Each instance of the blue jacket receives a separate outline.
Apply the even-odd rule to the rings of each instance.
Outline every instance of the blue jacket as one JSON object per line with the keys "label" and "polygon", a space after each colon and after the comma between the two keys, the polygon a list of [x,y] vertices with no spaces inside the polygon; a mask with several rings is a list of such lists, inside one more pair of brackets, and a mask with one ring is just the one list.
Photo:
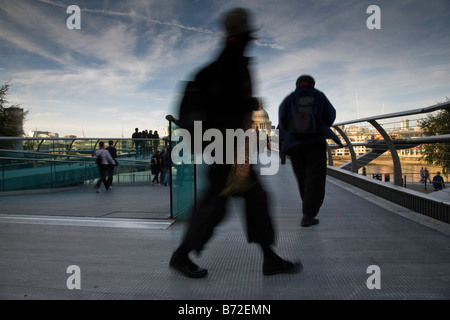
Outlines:
{"label": "blue jacket", "polygon": [[[280,141],[282,145],[281,151],[289,155],[291,149],[301,145],[310,144],[329,139],[333,139],[336,143],[341,145],[341,142],[335,133],[330,128],[334,122],[336,117],[336,111],[325,95],[320,91],[310,86],[301,86],[284,99],[279,108],[279,127]],[[312,137],[307,137],[303,138],[295,137],[288,132],[287,127],[289,120],[289,112],[291,104],[300,94],[303,91],[307,91],[308,94],[314,96],[317,103],[319,117],[322,122],[322,126],[321,133]]]}

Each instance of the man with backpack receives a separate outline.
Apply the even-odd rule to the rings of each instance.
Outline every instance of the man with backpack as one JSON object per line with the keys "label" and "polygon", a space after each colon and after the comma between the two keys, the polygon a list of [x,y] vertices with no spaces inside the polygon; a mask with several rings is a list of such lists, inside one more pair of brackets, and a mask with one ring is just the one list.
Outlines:
{"label": "man with backpack", "polygon": [[286,97],[279,107],[279,118],[280,140],[282,140],[282,152],[290,157],[297,180],[302,201],[302,215],[301,226],[308,227],[320,223],[316,217],[324,200],[326,177],[326,139],[333,139],[337,144],[342,145],[339,139],[330,128],[336,118],[336,111],[325,95],[315,88],[315,79],[308,75],[301,75],[296,82],[296,90]]}
{"label": "man with backpack", "polygon": [[[197,102],[192,106],[186,103],[186,108],[180,106],[180,125],[189,130],[191,120],[202,120],[205,128],[216,128],[224,134],[227,129],[245,129],[249,126],[253,109],[257,111],[258,103],[252,96],[251,78],[248,68],[248,58],[244,57],[244,52],[255,31],[249,23],[249,12],[244,9],[239,8],[229,11],[224,17],[223,24],[226,34],[225,47],[215,62],[197,74],[196,79],[187,89],[192,93],[199,92],[199,96],[194,96],[192,100]],[[180,245],[173,254],[170,261],[170,266],[190,278],[201,278],[207,276],[207,270],[199,267],[188,257],[191,251],[201,252],[213,234],[214,229],[222,220],[225,215],[229,195],[221,195],[227,186],[227,181],[232,171],[232,164],[221,164],[214,163],[209,166],[209,186],[196,211],[194,211],[188,228]],[[247,234],[248,241],[258,243],[263,251],[263,275],[271,275],[295,271],[300,267],[279,257],[271,248],[274,242],[274,230],[268,208],[267,193],[263,188],[254,170],[250,170],[251,187],[241,190],[233,195],[244,197],[246,204]]]}

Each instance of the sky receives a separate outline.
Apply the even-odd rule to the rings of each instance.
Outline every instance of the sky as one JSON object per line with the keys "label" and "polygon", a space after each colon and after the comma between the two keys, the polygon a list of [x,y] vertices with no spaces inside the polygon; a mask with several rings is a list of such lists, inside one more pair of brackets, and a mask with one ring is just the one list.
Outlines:
{"label": "sky", "polygon": [[[253,13],[254,23],[259,29],[256,40],[247,48],[246,55],[252,57],[251,68],[255,96],[262,98],[273,125],[278,124],[278,108],[283,99],[295,89],[295,81],[303,73],[315,77],[317,89],[324,92],[337,110],[336,123],[360,118],[430,106],[450,96],[450,0],[314,0],[123,0],[0,0],[0,84],[11,83],[8,99],[10,104],[18,104],[29,112],[23,129],[56,132],[61,136],[70,135],[105,138],[130,137],[135,128],[162,131],[167,124],[166,114],[176,115],[183,82],[192,78],[196,70],[215,59],[223,47],[224,34],[220,23],[223,13],[234,7],[248,8]],[[66,9],[73,4],[80,8],[80,29],[69,29],[66,21],[74,16]],[[366,10],[372,5],[378,6],[380,15]],[[379,23],[379,29],[368,28],[368,24]]]}

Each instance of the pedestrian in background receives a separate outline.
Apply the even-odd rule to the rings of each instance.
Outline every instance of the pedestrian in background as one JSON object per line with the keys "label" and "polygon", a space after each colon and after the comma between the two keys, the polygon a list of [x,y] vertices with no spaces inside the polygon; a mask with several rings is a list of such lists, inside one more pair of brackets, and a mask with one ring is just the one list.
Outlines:
{"label": "pedestrian in background", "polygon": [[113,141],[109,141],[108,143],[108,147],[106,149],[110,154],[113,160],[114,160],[114,164],[108,164],[107,170],[108,180],[107,178],[109,189],[113,188],[112,187],[113,181],[114,169],[118,164],[117,159],[116,161],[117,155],[117,150],[114,146],[114,142]]}
{"label": "pedestrian in background", "polygon": [[426,167],[424,170],[424,181],[426,185],[427,181],[431,182],[430,183],[432,182],[430,177],[429,172],[427,169]]}
{"label": "pedestrian in background", "polygon": [[164,151],[161,156],[161,168],[160,183],[166,186],[169,184],[170,179],[171,159],[170,154],[170,150],[162,150]]}
{"label": "pedestrian in background", "polygon": [[161,163],[160,150],[157,149],[151,158],[150,163],[151,171],[154,176],[153,180],[152,181],[152,186],[155,186],[155,184],[159,184],[159,175],[161,171]]}
{"label": "pedestrian in background", "polygon": [[109,151],[104,148],[104,142],[100,140],[99,145],[99,149],[95,152],[97,159],[97,163],[100,175],[100,177],[98,181],[95,186],[95,189],[97,193],[101,193],[100,192],[101,183],[103,183],[107,191],[110,190],[110,187],[107,180],[107,175],[108,165],[115,165],[114,159],[110,155]]}
{"label": "pedestrian in background", "polygon": [[279,108],[279,118],[280,138],[283,142],[281,152],[290,157],[293,169],[297,180],[302,201],[302,214],[301,227],[308,227],[319,223],[319,219],[316,218],[324,199],[325,194],[326,174],[327,167],[326,162],[326,139],[333,139],[337,144],[342,145],[339,139],[330,128],[336,117],[335,109],[324,94],[315,88],[315,79],[308,75],[301,75],[296,82],[296,89],[284,99]]}

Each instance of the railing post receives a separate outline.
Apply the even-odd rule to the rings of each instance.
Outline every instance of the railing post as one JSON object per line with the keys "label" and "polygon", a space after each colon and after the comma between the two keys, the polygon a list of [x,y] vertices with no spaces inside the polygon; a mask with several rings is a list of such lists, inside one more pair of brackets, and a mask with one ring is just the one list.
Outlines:
{"label": "railing post", "polygon": [[97,145],[99,144],[100,140],[96,140],[96,142],[93,148],[92,155],[94,157],[95,157]]}
{"label": "railing post", "polygon": [[45,140],[46,139],[43,139],[39,142],[36,152],[39,152],[40,150],[41,145],[42,145]]}
{"label": "railing post", "polygon": [[68,144],[67,152],[69,153],[71,150],[73,145],[76,140],[77,139],[73,139],[69,145]]}
{"label": "railing post", "polygon": [[388,134],[376,120],[369,120],[368,122],[381,134],[391,154],[393,162],[394,170],[394,184],[399,186],[403,186],[402,177],[402,170],[400,160],[395,145]]}

